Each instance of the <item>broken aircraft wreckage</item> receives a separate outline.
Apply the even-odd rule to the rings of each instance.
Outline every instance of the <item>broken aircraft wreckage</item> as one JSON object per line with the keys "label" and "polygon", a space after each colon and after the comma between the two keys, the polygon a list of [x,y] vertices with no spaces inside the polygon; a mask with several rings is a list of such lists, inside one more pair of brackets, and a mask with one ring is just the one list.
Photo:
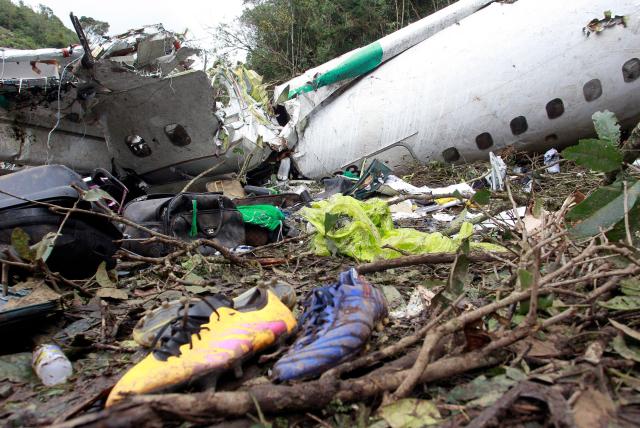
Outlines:
{"label": "broken aircraft wreckage", "polygon": [[242,67],[232,70],[220,69],[210,75],[189,68],[195,50],[181,46],[180,37],[156,25],[133,31],[82,47],[28,51],[3,50],[0,74],[0,160],[19,165],[62,163],[84,173],[101,166],[120,175],[133,174],[152,185],[184,181],[204,172],[209,176],[248,171],[261,165],[274,151],[279,159],[290,156],[301,177],[324,178],[352,165],[360,168],[366,160],[378,159],[395,170],[412,163],[435,160],[457,162],[489,157],[489,152],[513,145],[519,149],[539,151],[570,144],[593,133],[591,114],[604,108],[613,111],[625,126],[640,121],[640,0],[523,0],[500,2],[485,0],[462,0],[365,47],[345,54],[276,88],[273,99],[279,122],[274,115],[258,75]]}

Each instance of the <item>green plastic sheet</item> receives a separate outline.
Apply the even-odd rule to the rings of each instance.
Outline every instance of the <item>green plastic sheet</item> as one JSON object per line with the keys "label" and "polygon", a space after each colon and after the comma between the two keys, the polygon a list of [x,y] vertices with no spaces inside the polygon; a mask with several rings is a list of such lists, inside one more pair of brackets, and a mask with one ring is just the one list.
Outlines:
{"label": "green plastic sheet", "polygon": [[279,208],[271,205],[252,205],[248,206],[238,206],[237,208],[242,215],[244,222],[266,228],[272,231],[280,227],[285,218],[285,216]]}
{"label": "green plastic sheet", "polygon": [[[335,195],[330,199],[313,203],[310,207],[301,209],[302,216],[314,226],[316,232],[311,245],[315,254],[326,256],[337,254],[348,256],[359,261],[371,261],[382,258],[388,259],[403,256],[399,252],[383,246],[389,246],[413,254],[438,253],[452,253],[457,251],[464,240],[473,234],[473,226],[466,221],[457,235],[450,237],[437,233],[426,233],[406,228],[395,228],[391,217],[391,213],[386,202],[376,198],[365,201],[359,201],[351,197],[340,195]],[[485,251],[506,251],[502,246],[486,243],[469,242],[471,249],[481,249]]]}

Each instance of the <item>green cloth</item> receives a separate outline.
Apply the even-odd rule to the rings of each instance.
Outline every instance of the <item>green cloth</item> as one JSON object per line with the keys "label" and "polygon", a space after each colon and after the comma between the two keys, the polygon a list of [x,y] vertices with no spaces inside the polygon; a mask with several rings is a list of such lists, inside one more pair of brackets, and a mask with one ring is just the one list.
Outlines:
{"label": "green cloth", "polygon": [[[473,227],[469,222],[464,223],[459,234],[451,238],[438,233],[426,233],[407,228],[395,228],[387,202],[375,198],[364,201],[359,201],[351,197],[340,195],[335,195],[329,199],[313,203],[310,207],[306,207],[301,210],[301,215],[314,226],[316,233],[311,245],[316,254],[326,256],[338,253],[362,261],[371,261],[381,258],[387,259],[400,257],[402,254],[392,249],[382,248],[386,245],[413,254],[436,253],[453,253],[457,251],[464,240],[473,234]],[[487,251],[505,251],[503,247],[493,244],[470,242],[471,249],[481,249]]]}
{"label": "green cloth", "polygon": [[244,222],[266,228],[272,231],[280,227],[285,218],[285,216],[279,208],[271,205],[251,205],[247,206],[238,206],[237,208],[242,215]]}

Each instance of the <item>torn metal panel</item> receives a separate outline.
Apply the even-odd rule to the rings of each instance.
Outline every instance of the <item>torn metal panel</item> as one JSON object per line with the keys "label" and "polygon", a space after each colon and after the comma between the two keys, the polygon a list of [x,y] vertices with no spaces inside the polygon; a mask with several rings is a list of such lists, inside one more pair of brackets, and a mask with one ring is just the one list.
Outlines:
{"label": "torn metal panel", "polygon": [[[80,172],[87,172],[99,167],[120,172],[131,171],[150,184],[162,184],[188,180],[206,170],[212,175],[249,170],[263,162],[271,152],[270,145],[277,145],[279,128],[270,119],[266,93],[257,74],[245,69],[225,70],[222,75],[229,102],[223,110],[216,111],[212,81],[204,72],[189,70],[197,50],[182,46],[179,37],[159,26],[150,26],[98,41],[91,49],[93,60],[89,68],[79,62],[84,52],[80,47],[65,61],[47,59],[42,70],[35,72],[30,63],[6,62],[4,71],[16,79],[3,81],[0,90],[0,160],[21,165],[36,165],[54,162],[70,166]],[[58,55],[58,50],[11,52],[11,58],[30,59],[40,66],[43,55]]]}
{"label": "torn metal panel", "polygon": [[[309,178],[325,177],[350,165],[361,166],[363,159],[378,158],[394,168],[405,166],[409,160],[458,162],[487,157],[489,153],[512,144],[519,149],[543,151],[552,146],[559,147],[593,134],[591,117],[594,112],[606,109],[615,112],[624,124],[635,124],[640,118],[640,71],[640,27],[640,0],[587,0],[579,2],[558,2],[554,0],[520,0],[511,4],[494,3],[416,45],[348,84],[318,105],[314,103],[315,92],[303,93],[285,103],[289,111],[304,110],[293,124],[289,123],[284,129],[295,130],[296,143],[293,159],[299,171]],[[582,30],[594,17],[594,11],[611,10],[628,18],[628,26],[617,25],[587,38]]]}
{"label": "torn metal panel", "polygon": [[[218,164],[212,175],[238,171],[242,164],[244,156],[236,148],[234,144],[225,147],[216,144],[216,136],[219,129],[219,123],[215,111],[213,90],[210,81],[204,72],[193,71],[161,79],[154,79],[147,84],[112,93],[104,97],[94,109],[102,119],[106,140],[117,165],[135,171],[148,182],[157,183],[180,181],[197,174]],[[261,154],[255,160],[260,163],[265,157]],[[245,146],[242,151],[253,149]]]}

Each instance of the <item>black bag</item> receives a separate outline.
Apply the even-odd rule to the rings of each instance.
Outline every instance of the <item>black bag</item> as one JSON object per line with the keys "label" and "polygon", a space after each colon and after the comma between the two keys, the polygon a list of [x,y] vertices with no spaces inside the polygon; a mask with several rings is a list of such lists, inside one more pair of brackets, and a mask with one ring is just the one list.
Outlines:
{"label": "black bag", "polygon": [[[241,214],[230,199],[219,194],[209,193],[182,193],[174,196],[160,195],[151,195],[133,200],[125,206],[123,216],[139,225],[160,233],[185,241],[200,239],[211,239],[226,247],[231,248],[244,244],[245,239],[244,224]],[[175,250],[174,246],[161,242],[154,242],[146,243],[141,241],[152,237],[148,233],[132,226],[126,226],[124,230],[125,238],[132,239],[125,241],[124,247],[129,250],[140,255],[152,257],[161,257]],[[210,247],[201,247],[200,250],[203,255],[213,254],[216,250]]]}
{"label": "black bag", "polygon": [[[0,193],[0,244],[11,246],[11,234],[15,228],[21,228],[29,235],[31,244],[38,243],[48,232],[57,232],[65,213],[54,213],[47,207],[23,200],[45,202],[65,207],[72,207],[79,197],[78,193],[72,186],[88,190],[81,176],[65,166],[59,165],[49,165],[25,169],[0,177],[0,189],[18,197],[13,197]],[[72,279],[89,277],[95,273],[100,263],[105,260],[108,269],[115,267],[115,261],[112,257],[119,247],[115,241],[121,240],[121,233],[109,220],[94,215],[73,213],[67,220],[47,262],[50,269]],[[92,202],[80,201],[76,207],[97,212],[107,212],[107,208]]]}

